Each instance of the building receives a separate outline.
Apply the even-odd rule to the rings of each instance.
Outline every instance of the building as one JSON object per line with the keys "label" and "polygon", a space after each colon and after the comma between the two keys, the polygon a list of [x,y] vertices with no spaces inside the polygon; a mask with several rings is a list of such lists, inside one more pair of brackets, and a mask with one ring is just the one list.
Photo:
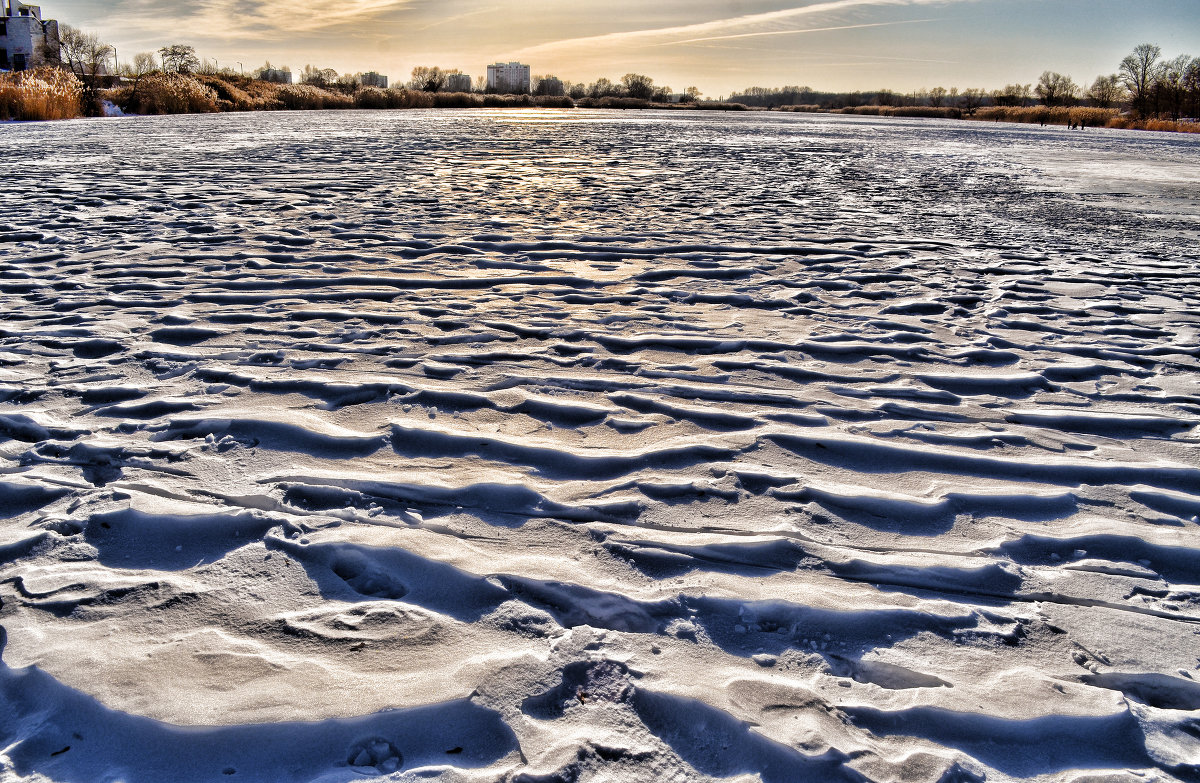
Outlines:
{"label": "building", "polygon": [[459,73],[452,73],[447,76],[446,91],[458,93],[466,93],[471,92],[472,86],[472,80],[470,75]]}
{"label": "building", "polygon": [[487,89],[492,92],[525,94],[530,92],[530,67],[517,62],[497,63],[487,67]]}
{"label": "building", "polygon": [[287,68],[262,68],[258,73],[257,78],[262,81],[270,82],[280,84],[291,84],[293,79],[292,72]]}
{"label": "building", "polygon": [[59,40],[58,22],[52,20],[42,21],[40,7],[22,4],[16,0],[0,0],[0,69],[22,71],[42,64],[47,43],[56,48]]}
{"label": "building", "polygon": [[388,77],[373,71],[359,74],[359,85],[367,87],[374,87],[386,89],[388,86]]}

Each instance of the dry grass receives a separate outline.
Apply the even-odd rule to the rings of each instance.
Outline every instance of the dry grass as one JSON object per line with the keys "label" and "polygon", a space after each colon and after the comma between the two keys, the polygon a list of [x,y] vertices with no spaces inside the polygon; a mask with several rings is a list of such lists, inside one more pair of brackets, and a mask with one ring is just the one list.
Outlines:
{"label": "dry grass", "polygon": [[436,108],[475,108],[485,106],[484,96],[468,93],[457,92],[455,93],[437,93],[430,95]]}
{"label": "dry grass", "polygon": [[568,96],[537,96],[533,99],[536,106],[543,108],[575,108],[575,103],[573,99]]}
{"label": "dry grass", "polygon": [[[254,80],[248,77],[232,76],[195,75],[196,80],[214,91],[218,99],[218,107],[220,111],[250,111],[280,109],[282,105],[276,96],[278,86]],[[268,89],[263,89],[264,84]]]}
{"label": "dry grass", "polygon": [[742,103],[710,101],[701,101],[691,104],[679,104],[680,107],[693,108],[699,110],[730,111],[749,111],[750,107]]}
{"label": "dry grass", "polygon": [[955,107],[909,106],[903,107],[868,105],[848,107],[830,111],[836,113],[870,116],[920,118],[961,119],[964,115],[963,110]]}
{"label": "dry grass", "polygon": [[1119,116],[1118,109],[1102,109],[1086,107],[993,107],[980,108],[973,118],[977,120],[986,121],[1064,125],[1083,125],[1089,127],[1104,127]]}
{"label": "dry grass", "polygon": [[41,68],[31,71],[0,74],[0,120],[53,120],[73,118],[81,115],[81,104],[82,84],[70,73],[56,68]]}
{"label": "dry grass", "polygon": [[215,91],[194,77],[175,73],[153,73],[142,77],[136,83],[106,91],[104,97],[122,108],[124,112],[147,115],[204,113],[217,112],[223,108]]}
{"label": "dry grass", "polygon": [[286,109],[297,110],[345,109],[355,108],[355,101],[353,97],[323,89],[310,84],[281,85],[274,96]]}
{"label": "dry grass", "polygon": [[1183,122],[1151,119],[1137,120],[1127,117],[1117,117],[1110,121],[1106,127],[1115,128],[1165,132],[1200,133],[1200,122]]}
{"label": "dry grass", "polygon": [[581,108],[616,109],[645,109],[654,107],[650,101],[641,99],[617,97],[591,98],[592,97],[580,98],[576,103]]}

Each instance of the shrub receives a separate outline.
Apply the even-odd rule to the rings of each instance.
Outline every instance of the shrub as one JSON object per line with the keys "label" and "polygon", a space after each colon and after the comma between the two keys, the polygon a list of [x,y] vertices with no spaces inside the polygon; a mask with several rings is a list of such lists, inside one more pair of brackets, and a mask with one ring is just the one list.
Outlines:
{"label": "shrub", "polygon": [[525,95],[487,95],[483,96],[483,106],[490,108],[527,108],[535,105],[531,96]]}
{"label": "shrub", "polygon": [[200,82],[194,77],[185,74],[156,72],[143,76],[133,84],[106,91],[105,97],[123,109],[126,113],[147,114],[175,114],[216,112],[220,110],[217,93],[210,87]]}
{"label": "shrub", "polygon": [[544,108],[559,108],[568,109],[575,108],[575,101],[568,96],[537,96],[533,99],[536,106]]}
{"label": "shrub", "polygon": [[64,119],[81,116],[81,105],[82,85],[71,72],[53,68],[41,68],[30,71],[0,74],[0,120],[49,120]]}
{"label": "shrub", "polygon": [[453,93],[432,93],[435,108],[469,108],[480,107],[484,105],[484,101],[481,96],[468,93],[457,92]]}
{"label": "shrub", "polygon": [[319,88],[310,84],[295,84],[280,86],[275,97],[282,104],[283,108],[294,110],[346,109],[355,107],[355,98]]}
{"label": "shrub", "polygon": [[789,105],[781,106],[780,110],[785,112],[806,113],[820,113],[824,110],[819,105],[813,104],[804,104],[800,105]]}
{"label": "shrub", "polygon": [[[275,96],[278,89],[260,90],[250,93],[255,81],[248,77],[225,75],[195,75],[195,79],[213,90],[218,99],[218,106],[221,111],[249,111],[280,108],[281,105]],[[228,109],[222,102],[229,105]]]}
{"label": "shrub", "polygon": [[707,101],[701,101],[689,106],[696,109],[705,110],[734,111],[748,111],[749,107],[743,103]]}
{"label": "shrub", "polygon": [[864,105],[831,110],[831,113],[836,113],[869,116],[923,118],[959,119],[963,117],[963,111],[956,107],[940,107],[918,106],[900,107],[869,105]]}
{"label": "shrub", "polygon": [[584,108],[613,109],[642,109],[651,108],[652,104],[647,100],[631,98],[617,97],[611,97],[596,98],[588,97],[579,99],[575,105]]}

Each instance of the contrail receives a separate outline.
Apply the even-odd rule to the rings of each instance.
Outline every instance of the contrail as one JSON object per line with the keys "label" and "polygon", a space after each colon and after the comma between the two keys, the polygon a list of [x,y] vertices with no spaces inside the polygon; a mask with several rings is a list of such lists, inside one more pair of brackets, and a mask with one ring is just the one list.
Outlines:
{"label": "contrail", "polygon": [[737,39],[756,37],[788,35],[847,30],[932,22],[936,19],[920,19],[918,20],[910,20],[825,27],[768,31],[701,37],[660,43],[656,46],[669,46],[711,41]]}
{"label": "contrail", "polygon": [[790,20],[800,17],[870,6],[898,7],[931,5],[958,2],[971,2],[975,0],[828,0],[814,4],[686,25],[612,33],[548,42],[519,50],[516,55],[527,56],[561,48],[574,48],[629,44],[642,40],[676,36],[705,37],[708,33],[718,37],[726,30]]}

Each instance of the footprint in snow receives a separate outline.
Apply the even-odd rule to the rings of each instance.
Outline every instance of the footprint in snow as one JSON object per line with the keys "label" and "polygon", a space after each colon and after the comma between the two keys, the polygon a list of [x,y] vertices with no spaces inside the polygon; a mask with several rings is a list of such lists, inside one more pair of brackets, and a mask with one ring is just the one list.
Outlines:
{"label": "footprint in snow", "polygon": [[383,774],[389,774],[398,770],[401,766],[403,759],[402,754],[393,744],[382,738],[374,737],[358,741],[350,747],[347,756],[348,765],[360,770],[367,769],[373,769]]}

